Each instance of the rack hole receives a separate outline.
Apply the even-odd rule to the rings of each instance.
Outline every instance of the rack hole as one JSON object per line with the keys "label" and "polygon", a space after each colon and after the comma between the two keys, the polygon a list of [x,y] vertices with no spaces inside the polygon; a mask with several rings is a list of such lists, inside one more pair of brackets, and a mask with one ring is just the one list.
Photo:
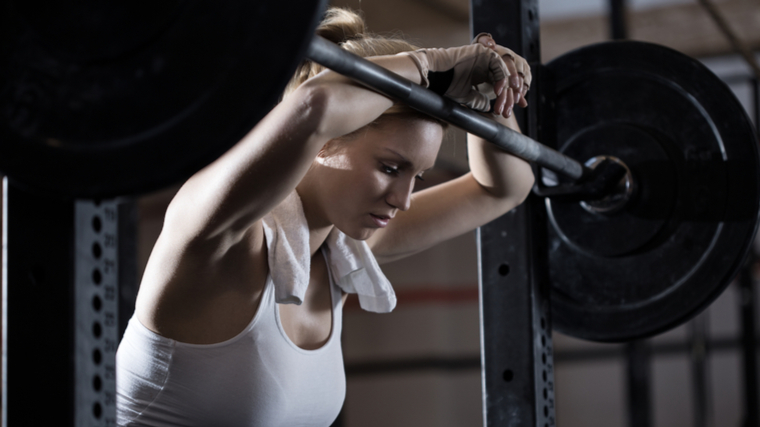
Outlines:
{"label": "rack hole", "polygon": [[99,312],[101,310],[102,306],[102,301],[100,297],[96,295],[95,295],[92,300],[92,304],[93,308],[96,312]]}
{"label": "rack hole", "polygon": [[95,350],[94,348],[92,355],[93,361],[95,364],[96,365],[100,365],[100,364],[102,361],[102,354],[100,350],[96,348]]}
{"label": "rack hole", "polygon": [[500,265],[498,271],[501,276],[507,276],[510,272],[510,268],[508,264],[505,263]]}
{"label": "rack hole", "polygon": [[503,372],[503,378],[505,382],[510,382],[513,380],[514,376],[513,371],[508,369]]}
{"label": "rack hole", "polygon": [[99,402],[98,404],[97,401],[93,406],[93,414],[96,419],[100,419],[102,415],[102,407]]}
{"label": "rack hole", "polygon": [[100,376],[99,375],[95,375],[93,378],[93,389],[98,392],[100,392],[102,389],[102,381]]}
{"label": "rack hole", "polygon": [[92,220],[92,227],[95,232],[98,233],[101,231],[102,227],[102,222],[99,216],[94,216]]}
{"label": "rack hole", "polygon": [[94,269],[92,275],[92,279],[94,283],[94,284],[99,285],[102,281],[102,274],[99,269]]}
{"label": "rack hole", "polygon": [[100,338],[102,334],[102,327],[100,323],[98,322],[94,322],[93,324],[92,331],[95,338]]}
{"label": "rack hole", "polygon": [[99,259],[101,257],[102,253],[102,249],[99,243],[98,242],[94,242],[92,246],[92,253],[95,258],[95,259]]}

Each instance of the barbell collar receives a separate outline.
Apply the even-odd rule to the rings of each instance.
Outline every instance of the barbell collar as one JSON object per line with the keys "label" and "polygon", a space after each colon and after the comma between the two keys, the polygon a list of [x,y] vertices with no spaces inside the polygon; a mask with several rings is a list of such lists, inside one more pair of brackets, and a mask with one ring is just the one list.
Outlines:
{"label": "barbell collar", "polygon": [[437,94],[361,57],[342,49],[335,44],[319,36],[315,36],[310,44],[307,53],[307,58],[385,95],[402,102],[420,111],[447,122],[494,144],[505,151],[576,181],[584,179],[590,175],[591,170],[579,162],[552,149],[530,138],[453,101]]}

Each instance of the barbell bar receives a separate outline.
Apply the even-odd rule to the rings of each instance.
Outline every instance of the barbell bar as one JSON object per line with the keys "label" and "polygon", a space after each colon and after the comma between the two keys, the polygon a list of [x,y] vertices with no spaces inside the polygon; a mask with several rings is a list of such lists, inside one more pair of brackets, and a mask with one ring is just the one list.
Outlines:
{"label": "barbell bar", "polygon": [[307,58],[385,95],[398,100],[420,111],[447,122],[494,144],[505,151],[576,181],[586,180],[592,174],[592,170],[579,162],[530,138],[430,90],[412,82],[382,67],[343,49],[322,37],[317,35],[312,40],[307,50]]}

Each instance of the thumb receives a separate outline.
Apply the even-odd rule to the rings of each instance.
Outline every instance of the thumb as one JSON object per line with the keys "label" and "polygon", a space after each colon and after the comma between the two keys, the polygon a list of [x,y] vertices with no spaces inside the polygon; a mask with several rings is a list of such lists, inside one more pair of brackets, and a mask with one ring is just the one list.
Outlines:
{"label": "thumb", "polygon": [[491,108],[489,97],[484,94],[478,91],[473,89],[465,96],[458,101],[475,110],[479,111],[488,112]]}

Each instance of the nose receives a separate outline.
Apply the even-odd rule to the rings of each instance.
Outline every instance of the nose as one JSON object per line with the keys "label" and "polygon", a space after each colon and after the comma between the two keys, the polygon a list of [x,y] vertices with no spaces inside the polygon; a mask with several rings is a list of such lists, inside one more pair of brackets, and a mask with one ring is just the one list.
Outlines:
{"label": "nose", "polygon": [[386,196],[386,202],[393,207],[402,211],[406,211],[410,208],[412,191],[414,186],[414,179],[413,177],[410,181],[399,179],[389,188],[389,192]]}

